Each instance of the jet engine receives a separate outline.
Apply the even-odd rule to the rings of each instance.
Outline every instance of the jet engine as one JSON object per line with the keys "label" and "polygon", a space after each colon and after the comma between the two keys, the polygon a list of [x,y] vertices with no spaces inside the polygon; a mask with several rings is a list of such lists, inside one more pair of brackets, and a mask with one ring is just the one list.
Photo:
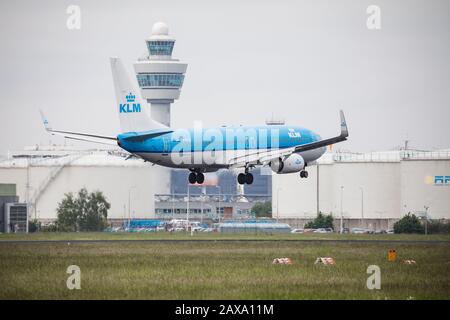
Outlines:
{"label": "jet engine", "polygon": [[275,159],[271,161],[270,168],[271,166],[272,171],[279,174],[299,172],[304,169],[305,165],[305,162],[302,156],[298,154],[293,153],[285,158],[284,159],[280,158]]}

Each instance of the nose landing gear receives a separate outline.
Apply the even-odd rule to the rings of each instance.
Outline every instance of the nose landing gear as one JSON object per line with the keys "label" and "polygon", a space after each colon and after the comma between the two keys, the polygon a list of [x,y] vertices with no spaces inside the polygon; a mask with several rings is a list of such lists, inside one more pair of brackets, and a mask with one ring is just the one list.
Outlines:
{"label": "nose landing gear", "polygon": [[308,178],[308,172],[304,170],[303,170],[301,171],[300,172],[300,177],[303,178]]}

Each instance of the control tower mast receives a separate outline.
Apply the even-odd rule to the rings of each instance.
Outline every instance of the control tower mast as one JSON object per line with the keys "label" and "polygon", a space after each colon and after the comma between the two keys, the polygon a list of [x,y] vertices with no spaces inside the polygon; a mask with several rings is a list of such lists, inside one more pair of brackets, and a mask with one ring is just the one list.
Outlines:
{"label": "control tower mast", "polygon": [[165,23],[158,22],[153,25],[152,34],[146,41],[148,52],[148,56],[140,59],[134,63],[134,68],[143,99],[146,99],[151,106],[151,115],[153,119],[167,126],[170,126],[170,106],[175,100],[179,98],[185,74],[188,65],[172,58],[172,53],[175,42],[175,39],[169,36],[168,27]]}

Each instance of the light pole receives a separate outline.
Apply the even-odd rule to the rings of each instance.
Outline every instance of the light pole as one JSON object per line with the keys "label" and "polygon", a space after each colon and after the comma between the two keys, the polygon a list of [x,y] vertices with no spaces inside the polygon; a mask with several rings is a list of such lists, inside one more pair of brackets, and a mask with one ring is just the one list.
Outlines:
{"label": "light pole", "polygon": [[175,196],[173,192],[172,193],[172,219],[175,219],[175,211],[174,196]]}
{"label": "light pole", "polygon": [[190,203],[190,187],[197,187],[200,185],[194,185],[188,184],[187,187],[187,198],[188,196],[187,203],[187,208],[186,219],[188,222],[189,225],[189,219]]}
{"label": "light pole", "polygon": [[340,224],[340,232],[342,235],[343,231],[343,194],[344,186],[341,186],[341,209],[340,207],[341,211]]}
{"label": "light pole", "polygon": [[136,188],[136,186],[131,186],[128,191],[128,219],[129,217],[128,222],[128,228],[130,227],[131,215],[131,190]]}
{"label": "light pole", "polygon": [[215,187],[219,189],[219,197],[218,206],[219,204],[218,211],[218,220],[220,224],[221,212],[221,196],[222,192],[221,191],[221,187],[217,185]]}
{"label": "light pole", "polygon": [[317,175],[316,178],[317,182],[316,189],[316,208],[317,214],[318,216],[320,212],[319,191],[319,176],[320,178],[319,171],[319,164],[317,164],[316,167],[316,171]]}
{"label": "light pole", "polygon": [[204,198],[204,194],[203,190],[204,192],[203,188],[204,189],[202,186],[201,193],[201,200],[200,198],[201,204],[201,222],[203,225],[203,209]]}
{"label": "light pole", "polygon": [[364,188],[360,187],[359,188],[361,192],[361,227],[362,227],[364,219],[364,194],[363,189]]}
{"label": "light pole", "polygon": [[428,220],[427,216],[428,216],[427,212],[429,208],[428,206],[424,206],[425,212],[425,235],[427,235],[427,230]]}
{"label": "light pole", "polygon": [[190,203],[190,189],[191,185],[189,183],[187,186],[187,207],[186,218],[188,225],[189,223],[189,219]]}
{"label": "light pole", "polygon": [[279,221],[279,191],[283,188],[277,188],[277,224]]}

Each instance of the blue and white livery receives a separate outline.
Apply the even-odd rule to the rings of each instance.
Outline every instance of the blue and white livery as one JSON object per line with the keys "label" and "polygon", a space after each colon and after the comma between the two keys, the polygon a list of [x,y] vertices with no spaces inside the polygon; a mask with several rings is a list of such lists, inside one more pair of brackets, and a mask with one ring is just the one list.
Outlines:
{"label": "blue and white livery", "polygon": [[258,166],[270,166],[273,172],[279,174],[299,172],[301,178],[306,178],[308,174],[305,168],[311,165],[324,154],[328,145],[347,140],[348,132],[344,114],[340,110],[341,130],[340,135],[327,139],[322,139],[319,135],[308,129],[296,126],[275,125],[265,126],[249,126],[206,128],[198,126],[188,129],[174,129],[166,126],[152,119],[149,110],[136,93],[137,91],[127,76],[124,66],[118,58],[111,58],[111,65],[117,101],[116,107],[120,120],[122,132],[115,137],[57,130],[51,128],[48,121],[41,112],[45,129],[52,134],[58,134],[67,138],[100,143],[116,144],[131,154],[158,165],[175,168],[184,168],[191,171],[189,178],[190,183],[203,183],[204,177],[203,173],[224,169],[231,169],[240,168],[244,171],[238,175],[238,182],[250,184],[254,181],[250,170]]}

